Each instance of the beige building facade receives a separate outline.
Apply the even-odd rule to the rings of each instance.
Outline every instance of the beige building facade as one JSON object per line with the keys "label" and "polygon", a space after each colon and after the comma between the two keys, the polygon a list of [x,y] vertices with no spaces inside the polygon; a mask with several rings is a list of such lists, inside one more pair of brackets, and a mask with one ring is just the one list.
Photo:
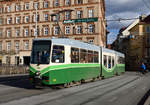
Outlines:
{"label": "beige building facade", "polygon": [[[32,40],[36,38],[46,38],[61,37],[65,37],[77,40],[81,40],[85,42],[91,43],[102,46],[106,46],[106,34],[105,11],[105,1],[103,0],[1,0],[0,3],[0,63],[5,64],[29,64],[32,45]],[[57,21],[56,13],[59,17]]]}

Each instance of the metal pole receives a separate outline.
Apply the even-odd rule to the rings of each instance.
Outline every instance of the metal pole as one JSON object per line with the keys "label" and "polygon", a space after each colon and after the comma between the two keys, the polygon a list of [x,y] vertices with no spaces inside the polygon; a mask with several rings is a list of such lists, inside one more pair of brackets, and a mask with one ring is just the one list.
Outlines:
{"label": "metal pole", "polygon": [[36,20],[35,27],[35,36],[37,39],[37,23],[38,25],[37,16],[37,6],[36,9],[36,17],[35,22]]}
{"label": "metal pole", "polygon": [[61,29],[60,25],[59,24],[59,13],[57,13],[56,16],[57,24],[61,32],[62,36],[62,38],[64,38],[64,34],[62,30]]}

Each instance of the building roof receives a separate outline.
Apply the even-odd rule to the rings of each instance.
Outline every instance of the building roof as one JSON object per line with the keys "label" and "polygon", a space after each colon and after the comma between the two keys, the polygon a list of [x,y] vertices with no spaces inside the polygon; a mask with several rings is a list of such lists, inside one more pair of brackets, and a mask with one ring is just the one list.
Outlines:
{"label": "building roof", "polygon": [[129,36],[130,34],[129,30],[133,28],[135,26],[140,22],[140,19],[136,19],[133,23],[128,26],[123,32],[122,30],[122,35],[125,36]]}

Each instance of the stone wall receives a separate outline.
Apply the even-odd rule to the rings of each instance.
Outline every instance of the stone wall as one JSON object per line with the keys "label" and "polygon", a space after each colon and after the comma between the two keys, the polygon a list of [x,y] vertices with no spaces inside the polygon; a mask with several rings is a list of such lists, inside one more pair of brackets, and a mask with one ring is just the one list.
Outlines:
{"label": "stone wall", "polygon": [[0,65],[0,75],[6,75],[19,74],[27,74],[29,71],[29,67],[27,66],[23,66],[9,65]]}

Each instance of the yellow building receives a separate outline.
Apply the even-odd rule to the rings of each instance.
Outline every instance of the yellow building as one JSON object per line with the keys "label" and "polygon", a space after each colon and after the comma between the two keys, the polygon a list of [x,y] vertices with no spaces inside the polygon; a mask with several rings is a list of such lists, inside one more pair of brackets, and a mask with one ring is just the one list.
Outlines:
{"label": "yellow building", "polygon": [[[150,15],[148,16],[142,15],[144,16],[140,16],[139,19],[137,19],[125,29],[121,33],[121,41],[115,41],[119,43],[115,44],[117,45],[121,48],[120,49],[116,49],[126,54],[126,65],[128,70],[140,70],[141,63],[144,62],[149,65],[148,66],[149,68],[150,62]],[[119,40],[119,39],[120,38],[116,39]]]}
{"label": "yellow building", "polygon": [[[67,37],[72,39],[81,40],[85,42],[91,43],[105,47],[106,38],[106,34],[105,11],[105,1],[103,0],[1,0],[0,3],[0,63],[7,64],[29,64],[30,58],[30,54],[32,45],[32,41],[36,36],[37,35],[37,38],[42,38],[63,37]],[[59,13],[59,26],[56,21],[56,16],[51,16],[55,14]]]}

